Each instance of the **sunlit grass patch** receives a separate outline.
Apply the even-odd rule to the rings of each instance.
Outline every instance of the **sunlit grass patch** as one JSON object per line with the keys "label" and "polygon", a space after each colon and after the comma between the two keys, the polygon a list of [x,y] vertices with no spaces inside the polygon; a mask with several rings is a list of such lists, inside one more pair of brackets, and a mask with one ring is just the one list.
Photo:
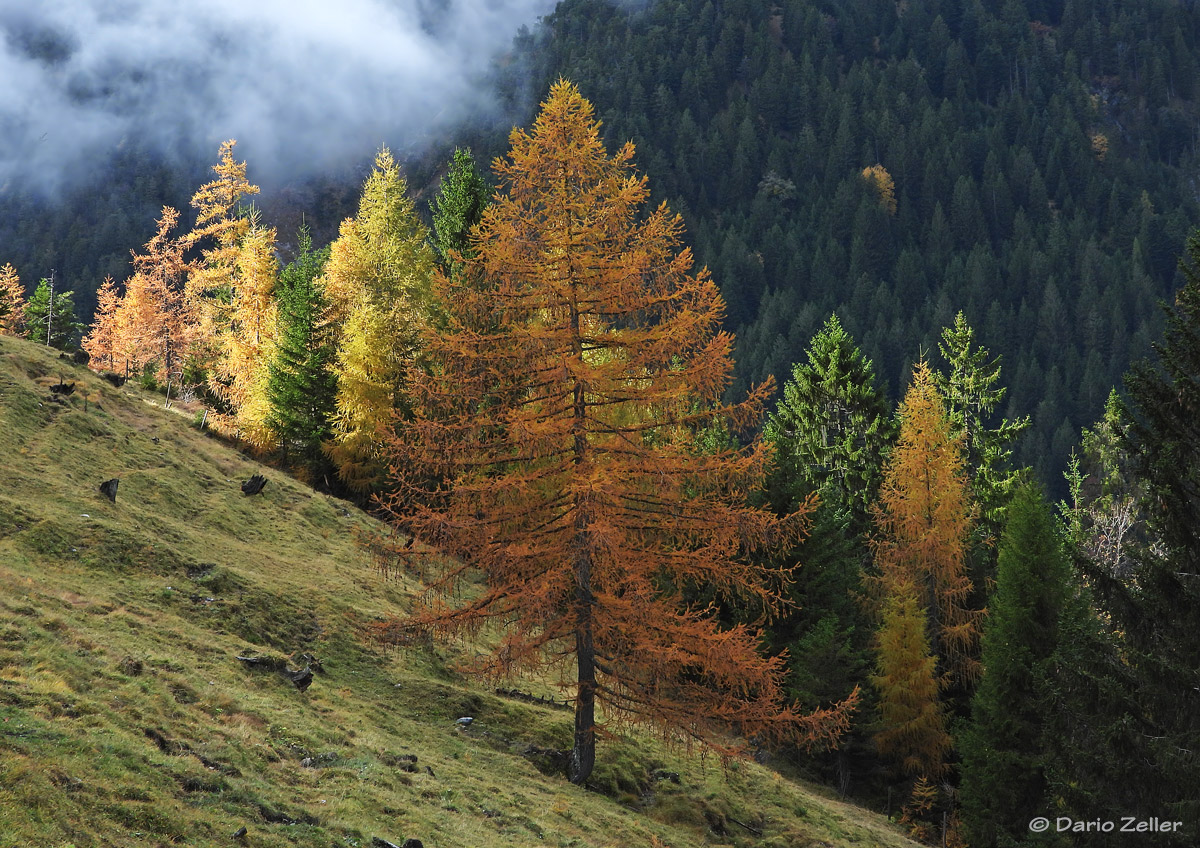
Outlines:
{"label": "sunlit grass patch", "polygon": [[[0,846],[94,846],[369,846],[374,836],[399,844],[413,836],[428,846],[640,846],[909,844],[877,817],[826,799],[750,763],[735,771],[667,749],[655,737],[620,738],[602,746],[591,790],[574,787],[531,751],[560,751],[571,745],[572,713],[535,700],[562,696],[551,679],[510,681],[508,690],[535,696],[531,701],[461,677],[451,666],[477,646],[420,643],[400,651],[369,641],[369,624],[410,610],[419,586],[417,575],[401,572],[386,581],[356,539],[375,524],[362,512],[262,466],[189,426],[190,419],[162,410],[131,384],[119,390],[27,343],[0,336],[0,567]],[[57,378],[60,367],[100,402],[52,404],[36,378]],[[312,685],[302,692],[282,673],[241,663],[237,656],[277,657],[288,670],[318,662]],[[255,472],[268,476],[263,495],[245,497],[239,483]],[[96,489],[109,476],[122,479],[114,504]],[[731,822],[763,823],[761,838]],[[465,714],[476,719],[466,731],[454,722]]]}

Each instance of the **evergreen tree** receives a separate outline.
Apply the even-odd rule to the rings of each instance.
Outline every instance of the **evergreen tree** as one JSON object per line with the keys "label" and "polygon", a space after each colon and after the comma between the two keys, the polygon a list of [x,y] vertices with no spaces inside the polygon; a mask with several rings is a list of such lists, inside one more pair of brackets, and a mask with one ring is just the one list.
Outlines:
{"label": "evergreen tree", "polygon": [[837,785],[844,796],[876,767],[877,760],[868,725],[872,710],[873,691],[866,685],[873,666],[872,642],[874,631],[864,602],[862,581],[865,545],[861,535],[851,531],[848,512],[821,502],[813,513],[813,523],[806,538],[783,562],[801,564],[787,593],[792,605],[766,628],[773,649],[788,651],[788,693],[805,709],[815,709],[844,700],[858,688],[863,699],[846,734],[835,747],[820,747],[803,754],[797,752],[821,777]]}
{"label": "evergreen tree", "polygon": [[955,433],[962,438],[966,469],[974,500],[979,510],[979,528],[984,542],[996,536],[1003,521],[1003,510],[1016,484],[1019,475],[1008,467],[1012,452],[1012,445],[1031,424],[1028,415],[1014,421],[1002,420],[996,428],[988,426],[1006,392],[1004,387],[997,385],[1001,371],[1000,357],[990,358],[987,347],[973,347],[974,331],[959,311],[952,327],[943,328],[938,348],[947,364],[947,372],[933,375]]}
{"label": "evergreen tree", "polygon": [[462,257],[468,252],[470,231],[481,219],[488,202],[486,183],[476,167],[470,150],[456,149],[447,174],[441,183],[439,194],[431,203],[433,230],[432,246],[441,266],[447,273],[453,273],[459,264],[455,256]]}
{"label": "evergreen tree", "polygon": [[[1138,742],[1141,753],[1130,766],[1129,785],[1135,787],[1141,815],[1163,815],[1189,822],[1200,820],[1200,801],[1195,791],[1200,781],[1200,691],[1200,523],[1200,233],[1189,238],[1185,261],[1180,264],[1186,281],[1168,312],[1164,341],[1155,345],[1157,361],[1137,364],[1126,379],[1125,440],[1136,470],[1147,486],[1146,517],[1151,544],[1136,552],[1131,575],[1125,581],[1102,573],[1093,574],[1115,628],[1121,633],[1125,659],[1136,676],[1141,704]],[[1182,844],[1193,840],[1178,835],[1159,844]]]}
{"label": "evergreen tree", "polygon": [[10,263],[6,263],[0,270],[0,333],[8,335],[23,335],[25,328],[24,314],[25,308],[24,291],[16,270]]}
{"label": "evergreen tree", "polygon": [[997,580],[982,638],[983,677],[971,703],[971,718],[959,740],[962,762],[961,804],[973,845],[1045,844],[1048,840],[1029,834],[1028,821],[1053,809],[1045,754],[1048,746],[1047,732],[1055,707],[1050,688],[1062,659],[1059,621],[1065,605],[1075,602],[1072,570],[1058,527],[1039,491],[1029,484],[1015,490],[1000,546]]}
{"label": "evergreen tree", "polygon": [[[861,601],[863,569],[870,557],[864,536],[870,526],[869,505],[874,502],[882,472],[882,456],[895,430],[885,400],[876,388],[871,361],[864,357],[834,315],[812,339],[806,362],[797,365],[764,429],[764,437],[776,447],[766,489],[773,508],[782,515],[800,505],[814,492],[820,497],[811,532],[789,559],[803,563],[790,592],[795,607],[768,627],[774,644],[789,649],[789,684],[799,701],[810,708],[844,698],[866,679],[870,669],[870,641],[873,631]],[[862,726],[856,723],[835,752],[817,752],[815,765],[846,789],[855,773],[870,768],[862,762],[866,744]]]}
{"label": "evergreen tree", "polygon": [[1072,501],[1063,507],[1074,543],[1093,567],[1103,570],[1119,581],[1128,581],[1133,573],[1133,556],[1139,546],[1147,545],[1149,540],[1145,518],[1146,506],[1146,484],[1136,473],[1124,440],[1125,426],[1120,399],[1114,388],[1109,396],[1102,419],[1083,431],[1081,448],[1066,476]]}
{"label": "evergreen tree", "polygon": [[270,407],[268,422],[286,456],[294,453],[313,478],[319,475],[327,464],[321,446],[331,433],[330,420],[335,409],[336,381],[332,368],[335,353],[331,329],[325,321],[327,305],[318,281],[329,255],[328,247],[313,252],[309,230],[303,226],[298,235],[299,255],[281,271],[275,290],[278,313],[278,336],[274,356],[269,366],[267,391]]}
{"label": "evergreen tree", "polygon": [[52,291],[51,280],[43,278],[25,306],[25,319],[28,339],[64,350],[72,350],[75,345],[75,339],[84,328],[83,324],[76,319],[72,291]]}
{"label": "evergreen tree", "polygon": [[860,351],[834,314],[813,338],[807,353],[807,362],[794,366],[791,379],[784,385],[783,394],[764,428],[764,437],[775,445],[777,455],[769,486],[778,509],[785,510],[796,505],[813,492],[820,492],[823,500],[850,512],[854,533],[863,532],[879,486],[883,454],[893,436],[893,426],[885,398],[876,387],[872,363]]}

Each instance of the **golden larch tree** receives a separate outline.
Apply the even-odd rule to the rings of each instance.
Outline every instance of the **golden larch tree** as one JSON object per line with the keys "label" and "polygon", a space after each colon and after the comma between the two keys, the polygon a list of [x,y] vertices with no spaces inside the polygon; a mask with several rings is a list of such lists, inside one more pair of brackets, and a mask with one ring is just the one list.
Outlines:
{"label": "golden larch tree", "polygon": [[186,351],[192,335],[193,323],[187,314],[182,291],[186,268],[183,257],[184,247],[180,239],[172,235],[180,214],[172,207],[164,207],[155,234],[146,244],[143,253],[133,253],[134,274],[125,282],[125,291],[111,312],[111,318],[104,317],[98,312],[97,321],[107,323],[107,329],[95,323],[93,333],[111,333],[109,345],[113,367],[123,368],[126,374],[142,372],[146,366],[152,366],[155,377],[169,384],[179,380]]}
{"label": "golden larch tree", "polygon": [[237,141],[229,140],[220,145],[217,164],[212,167],[216,178],[198,189],[190,202],[197,214],[195,226],[184,239],[185,246],[199,250],[199,256],[190,263],[186,284],[187,304],[195,320],[198,336],[192,352],[209,372],[209,388],[229,407],[229,414],[216,416],[217,421],[261,449],[271,445],[272,437],[266,422],[269,408],[266,397],[267,364],[272,353],[276,329],[275,303],[272,295],[278,266],[274,254],[276,230],[263,226],[256,210],[240,206],[244,198],[259,193],[259,188],[248,181],[246,163],[237,161],[232,154]]}
{"label": "golden larch tree", "polygon": [[192,197],[191,204],[197,215],[195,225],[182,241],[186,249],[200,252],[189,264],[184,293],[197,330],[196,354],[205,367],[212,368],[222,346],[219,336],[228,329],[238,282],[238,266],[243,240],[251,228],[251,222],[239,207],[242,198],[259,193],[259,188],[247,181],[245,161],[237,162],[232,154],[237,141],[230,139],[220,145],[217,162],[212,168],[217,178],[200,187]]}
{"label": "golden larch tree", "polygon": [[213,388],[233,411],[231,424],[238,434],[260,449],[271,447],[275,440],[267,421],[271,410],[267,395],[268,365],[274,354],[277,331],[277,307],[273,294],[279,266],[274,254],[276,230],[262,226],[256,213],[248,217],[249,227],[240,240],[234,260],[233,277],[237,284],[231,290],[228,323],[216,337],[219,353],[214,368]]}
{"label": "golden larch tree", "polygon": [[895,185],[894,180],[888,171],[880,163],[866,168],[861,173],[862,178],[868,182],[876,191],[881,207],[890,215],[895,215],[897,208],[897,202],[895,196]]}
{"label": "golden larch tree", "polygon": [[[681,246],[682,222],[664,206],[644,215],[647,179],[632,172],[633,145],[607,156],[591,106],[570,83],[555,83],[530,132],[513,130],[509,154],[493,165],[501,188],[472,235],[459,275],[437,277],[436,292],[447,311],[443,325],[426,332],[428,368],[411,372],[415,418],[387,443],[395,489],[381,504],[397,523],[431,548],[444,568],[421,607],[394,628],[451,633],[495,622],[505,626],[501,642],[469,669],[497,676],[555,668],[575,707],[574,744],[566,764],[570,781],[584,783],[594,767],[597,734],[632,723],[657,725],[673,739],[706,744],[727,755],[739,749],[729,731],[759,741],[832,742],[844,728],[851,703],[808,715],[784,700],[782,658],[762,656],[758,631],[748,626],[721,627],[712,606],[694,601],[697,586],[770,613],[780,608],[787,569],[768,569],[756,554],[796,540],[807,522],[804,513],[782,519],[746,505],[746,495],[761,484],[770,449],[764,443],[699,450],[699,434],[719,423],[742,430],[758,419],[771,386],[760,386],[741,404],[720,402],[730,377],[732,337],[719,330],[725,305],[707,270],[694,271],[691,252]],[[454,591],[473,568],[486,576],[482,591],[464,598]],[[397,547],[401,555],[418,556],[423,546]]]}
{"label": "golden larch tree", "polygon": [[11,263],[6,263],[0,270],[0,333],[17,336],[24,334],[24,309],[25,305],[24,290],[16,270]]}
{"label": "golden larch tree", "polygon": [[875,674],[870,678],[879,695],[880,722],[874,740],[880,754],[894,760],[903,774],[913,778],[936,779],[944,774],[951,745],[934,656],[931,652],[925,610],[919,605],[917,589],[910,581],[904,580],[892,586],[884,602],[876,646],[878,655]]}
{"label": "golden larch tree", "polygon": [[386,148],[377,155],[372,173],[365,182],[357,215],[344,221],[333,244],[322,282],[330,304],[328,320],[338,331],[334,368],[338,383],[332,438],[326,450],[338,471],[339,478],[356,492],[367,492],[379,485],[386,467],[377,449],[381,434],[391,427],[394,410],[407,408],[406,372],[420,349],[422,331],[430,320],[434,259],[427,230],[418,218],[399,167]]}
{"label": "golden larch tree", "polygon": [[121,297],[116,284],[111,276],[106,276],[97,293],[97,306],[89,334],[82,340],[82,347],[89,354],[91,368],[112,370],[116,368],[115,346],[117,339],[116,329],[117,311],[121,301]]}
{"label": "golden larch tree", "polygon": [[900,427],[898,440],[886,464],[876,511],[877,537],[873,543],[880,584],[885,595],[903,584],[912,584],[929,619],[929,634],[934,654],[943,664],[942,670],[951,676],[947,682],[967,687],[979,673],[977,652],[981,613],[970,605],[972,586],[966,567],[966,551],[975,513],[964,468],[961,436],[955,436],[927,363],[917,364],[909,388],[899,409]]}

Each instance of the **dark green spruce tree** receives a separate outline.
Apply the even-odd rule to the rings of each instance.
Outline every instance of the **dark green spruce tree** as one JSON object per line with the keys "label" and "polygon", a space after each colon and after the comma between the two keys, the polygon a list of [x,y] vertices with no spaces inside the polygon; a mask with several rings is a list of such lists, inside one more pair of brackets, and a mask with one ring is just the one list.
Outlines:
{"label": "dark green spruce tree", "polygon": [[267,393],[270,406],[269,425],[277,435],[286,458],[296,461],[315,480],[328,473],[328,463],[321,446],[331,433],[330,420],[336,405],[336,377],[331,367],[335,355],[332,334],[324,319],[326,304],[319,278],[329,254],[328,247],[313,252],[309,231],[303,226],[298,235],[300,251],[296,259],[282,269],[275,290],[278,306],[278,340],[275,355],[269,366]]}
{"label": "dark green spruce tree", "polygon": [[433,229],[431,242],[442,269],[451,274],[457,269],[453,254],[466,255],[469,249],[469,233],[471,228],[479,222],[488,203],[487,186],[476,166],[470,150],[455,149],[447,174],[441,182],[438,196],[431,202]]}
{"label": "dark green spruce tree", "polygon": [[807,361],[796,365],[774,412],[769,417],[764,434],[776,447],[776,466],[769,482],[774,507],[784,510],[798,503],[813,492],[819,492],[823,501],[847,510],[854,533],[864,532],[870,524],[870,506],[875,500],[881,476],[882,457],[894,435],[894,425],[886,399],[876,386],[873,368],[834,314],[813,338],[807,352]]}
{"label": "dark green spruce tree", "polygon": [[960,797],[971,844],[986,845],[1053,844],[1053,839],[1030,834],[1028,824],[1035,816],[1053,815],[1047,760],[1048,730],[1055,708],[1052,686],[1061,658],[1062,632],[1060,626],[1065,606],[1079,603],[1074,591],[1072,567],[1056,520],[1036,487],[1028,484],[1017,489],[1010,504],[1000,546],[996,585],[982,639],[983,676],[971,703],[971,717],[958,740],[962,757]]}
{"label": "dark green spruce tree", "polygon": [[1140,753],[1130,764],[1124,784],[1135,792],[1133,815],[1168,817],[1188,823],[1189,832],[1162,838],[1158,845],[1196,844],[1200,822],[1200,644],[1200,232],[1188,239],[1186,257],[1180,264],[1185,281],[1167,315],[1164,340],[1154,346],[1156,359],[1136,364],[1126,379],[1127,398],[1124,407],[1126,447],[1146,488],[1145,514],[1149,543],[1134,552],[1132,574],[1124,581],[1099,571],[1095,577],[1115,630],[1121,633],[1126,663],[1137,677],[1141,726],[1134,736]]}
{"label": "dark green spruce tree", "polygon": [[938,348],[947,366],[946,372],[935,372],[935,382],[944,402],[955,433],[963,435],[966,464],[974,498],[980,509],[979,527],[994,538],[1004,523],[1003,511],[1017,484],[1018,473],[1009,467],[1013,444],[1031,424],[1028,415],[1014,421],[1002,420],[994,428],[990,426],[1007,390],[998,384],[1001,370],[1000,357],[990,358],[988,348],[974,345],[974,330],[966,323],[963,313],[959,311],[952,327],[943,328]]}
{"label": "dark green spruce tree", "polygon": [[25,306],[25,323],[27,330],[27,337],[31,340],[63,350],[73,350],[76,346],[76,341],[85,326],[76,319],[72,290],[52,291],[50,279],[43,278]]}
{"label": "dark green spruce tree", "polygon": [[[775,444],[775,463],[768,479],[768,496],[774,509],[785,513],[814,493],[820,499],[809,536],[792,556],[803,564],[790,590],[795,612],[772,624],[769,635],[775,647],[789,649],[791,695],[806,706],[817,707],[841,700],[859,685],[869,699],[871,690],[864,685],[872,669],[870,646],[873,631],[861,602],[863,569],[870,557],[864,535],[870,526],[870,506],[875,499],[881,477],[882,458],[893,435],[893,424],[885,398],[876,387],[872,365],[833,315],[812,340],[805,363],[797,364],[766,427],[766,437]],[[823,778],[835,782],[843,793],[861,793],[863,775],[875,770],[875,757],[865,726],[872,707],[865,702],[851,731],[835,751],[818,751],[808,764]]]}

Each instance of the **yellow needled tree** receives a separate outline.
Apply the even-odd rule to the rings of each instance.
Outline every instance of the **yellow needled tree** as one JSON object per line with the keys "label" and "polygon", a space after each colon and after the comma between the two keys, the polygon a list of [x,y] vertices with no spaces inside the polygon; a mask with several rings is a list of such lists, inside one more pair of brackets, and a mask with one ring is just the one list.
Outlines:
{"label": "yellow needled tree", "polygon": [[371,492],[381,482],[385,468],[377,444],[392,424],[395,409],[407,409],[406,372],[419,351],[421,333],[430,320],[433,255],[428,242],[429,231],[422,225],[407,194],[407,185],[388,149],[377,155],[373,171],[365,183],[357,216],[343,222],[327,263],[323,283],[330,304],[329,323],[340,330],[334,367],[338,383],[332,438],[326,448],[342,482],[359,493]]}
{"label": "yellow needled tree", "polygon": [[[435,289],[447,312],[442,326],[425,334],[427,369],[411,371],[414,419],[386,443],[396,490],[381,503],[393,519],[435,550],[445,569],[424,606],[394,627],[453,632],[495,622],[505,628],[501,643],[470,670],[500,676],[554,668],[575,706],[574,743],[566,765],[570,781],[584,783],[593,769],[597,736],[614,726],[651,723],[675,739],[705,743],[728,755],[741,748],[731,732],[767,745],[773,740],[832,742],[845,727],[850,704],[810,715],[784,700],[782,659],[761,656],[759,632],[749,626],[722,627],[712,607],[692,602],[696,585],[769,611],[778,610],[788,569],[768,569],[755,554],[794,542],[807,523],[804,513],[782,518],[746,505],[747,494],[761,485],[770,448],[759,440],[744,450],[728,442],[700,451],[699,436],[717,425],[741,431],[760,417],[769,384],[734,406],[720,402],[730,376],[732,337],[719,330],[725,305],[707,270],[694,271],[691,253],[681,245],[682,222],[664,206],[644,215],[648,181],[632,172],[633,145],[607,156],[591,106],[571,83],[555,83],[531,131],[513,130],[509,155],[494,164],[501,189],[475,229],[454,277],[438,276]],[[482,591],[465,599],[453,591],[472,568],[486,576]],[[397,552],[420,557],[420,545]]]}
{"label": "yellow needled tree", "polygon": [[277,307],[273,295],[278,269],[274,253],[276,230],[262,226],[255,211],[246,218],[249,226],[241,240],[234,258],[234,277],[237,286],[232,290],[228,326],[217,338],[221,353],[216,362],[214,388],[233,410],[232,423],[237,433],[259,449],[271,448],[276,440],[268,423],[270,404],[267,396],[268,366],[274,354],[277,331]]}
{"label": "yellow needled tree", "polygon": [[192,351],[209,371],[209,387],[228,406],[228,414],[216,418],[259,449],[272,445],[271,429],[265,425],[269,409],[266,397],[267,368],[276,332],[275,304],[272,295],[278,266],[274,257],[275,229],[263,227],[255,210],[240,208],[241,199],[260,192],[246,177],[246,163],[233,159],[234,139],[222,143],[214,170],[216,178],[200,188],[190,201],[197,212],[196,225],[183,241],[186,247],[200,248],[200,255],[189,267],[186,290],[197,328],[197,343]]}
{"label": "yellow needled tree", "polygon": [[926,627],[926,614],[918,603],[916,589],[910,581],[902,581],[892,587],[884,602],[881,624],[877,637],[877,670],[870,680],[879,693],[880,724],[874,740],[880,754],[895,761],[904,775],[914,778],[936,779],[947,771],[946,761],[951,747],[945,712],[940,699],[940,687]]}
{"label": "yellow needled tree", "polygon": [[227,323],[226,314],[232,302],[231,297],[240,245],[251,226],[249,219],[240,213],[239,204],[242,198],[259,193],[259,188],[249,183],[246,176],[246,162],[237,162],[233,157],[236,139],[223,142],[218,151],[219,162],[212,168],[217,178],[198,188],[190,203],[197,213],[196,225],[184,240],[185,248],[201,247],[202,252],[199,260],[192,265],[187,281],[187,294],[197,305],[200,318],[220,329]]}
{"label": "yellow needled tree", "polygon": [[890,594],[905,582],[913,586],[928,617],[929,640],[949,683],[967,688],[979,675],[978,642],[981,613],[969,606],[972,585],[966,569],[966,551],[975,511],[970,499],[962,452],[962,439],[954,433],[926,362],[916,365],[910,386],[900,407],[900,433],[886,465],[875,517],[879,534],[873,545],[883,591]]}

